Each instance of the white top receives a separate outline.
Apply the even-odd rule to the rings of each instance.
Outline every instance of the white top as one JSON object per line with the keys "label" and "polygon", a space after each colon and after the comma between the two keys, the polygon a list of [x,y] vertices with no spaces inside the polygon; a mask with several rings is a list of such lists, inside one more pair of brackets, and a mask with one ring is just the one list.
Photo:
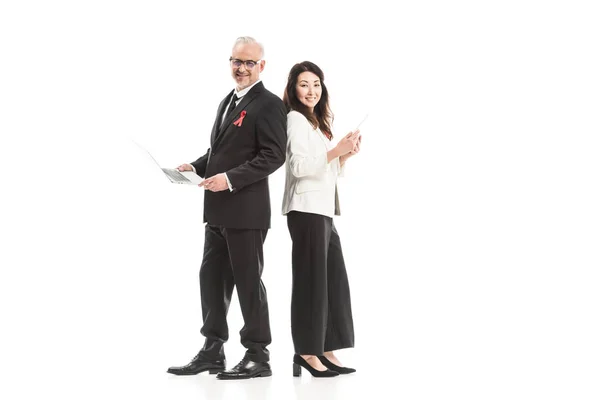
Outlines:
{"label": "white top", "polygon": [[291,211],[299,211],[318,214],[333,217],[335,212],[335,195],[337,178],[342,175],[343,169],[340,165],[339,157],[327,163],[327,152],[335,146],[325,137],[319,129],[314,129],[308,120],[300,113],[296,111],[289,111],[287,118],[287,123],[286,172],[285,188],[282,207],[282,211],[284,215]]}

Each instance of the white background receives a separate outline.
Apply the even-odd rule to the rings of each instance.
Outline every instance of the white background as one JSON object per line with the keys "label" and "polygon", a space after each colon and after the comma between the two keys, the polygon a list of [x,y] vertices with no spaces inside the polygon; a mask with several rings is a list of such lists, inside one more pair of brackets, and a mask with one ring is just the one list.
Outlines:
{"label": "white background", "polygon": [[[1,398],[6,399],[36,398],[121,399],[333,398],[478,399],[597,399],[600,394],[600,310],[599,113],[600,101],[599,14],[592,1],[491,1],[347,2],[221,2],[108,0],[104,1],[3,1],[0,10],[0,202]],[[235,37],[251,34],[266,45],[266,67],[262,77],[266,87],[281,97],[289,70],[294,63],[308,59],[322,67],[331,96],[337,137],[349,131],[367,113],[361,154],[350,161],[340,189],[343,216],[337,219],[350,278],[357,348],[340,352],[340,358],[359,373],[326,382],[291,376],[292,347],[289,328],[290,240],[281,210],[283,168],[271,176],[272,224],[265,247],[264,281],[268,291],[272,328],[272,379],[216,383],[214,376],[172,377],[164,372],[168,366],[186,364],[202,345],[198,277],[203,245],[202,189],[170,184],[132,140],[142,143],[165,166],[192,161],[205,152],[218,103],[233,86],[227,61]],[[225,350],[231,367],[241,358],[239,305],[234,297],[229,318],[231,335]]]}

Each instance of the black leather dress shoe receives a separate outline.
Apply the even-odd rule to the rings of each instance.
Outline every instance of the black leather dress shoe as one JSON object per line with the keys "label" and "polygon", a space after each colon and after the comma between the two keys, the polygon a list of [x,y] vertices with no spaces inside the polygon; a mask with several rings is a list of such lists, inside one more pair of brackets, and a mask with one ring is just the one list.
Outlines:
{"label": "black leather dress shoe", "polygon": [[254,362],[245,357],[234,367],[230,370],[217,373],[217,379],[229,380],[238,379],[245,379],[257,377],[267,377],[272,375],[272,371],[268,362]]}
{"label": "black leather dress shoe", "polygon": [[333,363],[328,359],[324,356],[318,356],[318,357],[322,364],[330,370],[338,372],[340,374],[347,374],[356,372],[356,369],[352,368],[339,366]]}
{"label": "black leather dress shoe", "polygon": [[166,372],[177,375],[195,375],[204,371],[209,371],[210,374],[216,374],[221,371],[225,371],[225,359],[217,360],[209,360],[200,352],[193,358],[191,362],[184,366],[180,367],[170,367]]}

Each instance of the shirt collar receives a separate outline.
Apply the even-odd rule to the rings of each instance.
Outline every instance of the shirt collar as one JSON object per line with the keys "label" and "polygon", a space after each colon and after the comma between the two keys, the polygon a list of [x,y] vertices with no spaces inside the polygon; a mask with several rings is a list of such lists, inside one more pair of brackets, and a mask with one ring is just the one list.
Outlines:
{"label": "shirt collar", "polygon": [[255,83],[248,87],[238,92],[235,87],[234,90],[234,94],[239,98],[240,98],[247,94],[250,90],[253,87],[261,81],[259,78]]}

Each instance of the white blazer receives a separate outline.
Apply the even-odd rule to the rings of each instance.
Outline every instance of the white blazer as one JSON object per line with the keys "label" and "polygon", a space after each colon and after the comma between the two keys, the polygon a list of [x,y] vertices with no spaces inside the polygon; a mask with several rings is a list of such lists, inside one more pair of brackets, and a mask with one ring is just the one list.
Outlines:
{"label": "white blazer", "polygon": [[284,215],[291,211],[299,211],[318,214],[333,217],[335,213],[335,201],[337,177],[342,175],[343,169],[340,165],[339,157],[327,163],[327,153],[334,145],[323,135],[319,129],[314,129],[307,119],[300,113],[296,111],[290,111],[287,116],[287,140],[285,168],[286,172],[285,189],[283,199],[282,211]]}

